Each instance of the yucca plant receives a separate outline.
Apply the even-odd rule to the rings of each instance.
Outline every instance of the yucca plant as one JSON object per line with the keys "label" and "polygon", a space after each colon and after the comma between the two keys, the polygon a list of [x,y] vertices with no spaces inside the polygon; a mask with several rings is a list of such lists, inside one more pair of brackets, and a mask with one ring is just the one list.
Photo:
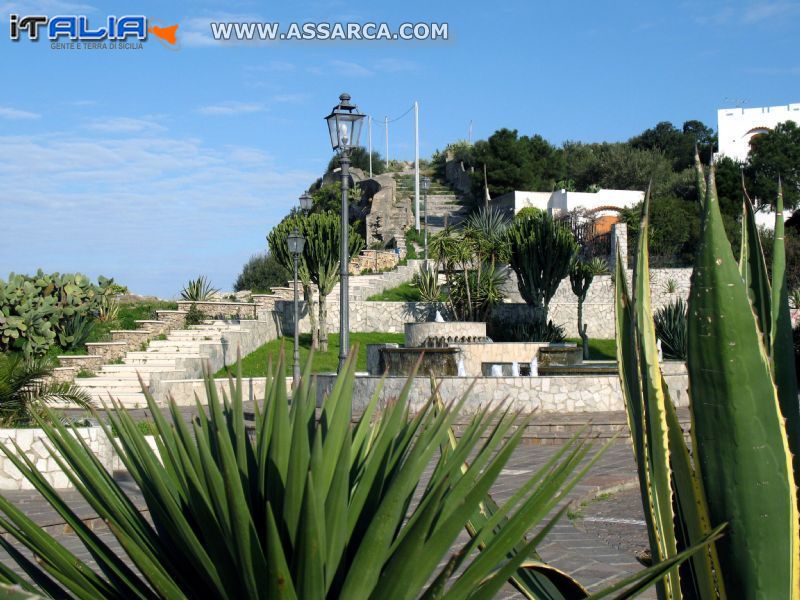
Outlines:
{"label": "yucca plant", "polygon": [[664,355],[674,359],[686,360],[687,332],[687,306],[681,297],[657,310],[654,316],[655,330],[656,336],[662,343]]}
{"label": "yucca plant", "polygon": [[781,196],[777,202],[773,272],[770,286],[750,200],[744,196],[742,251],[737,265],[722,222],[712,166],[706,179],[698,160],[698,189],[703,200],[702,235],[692,279],[687,320],[687,362],[692,430],[692,451],[690,455],[658,362],[650,300],[648,256],[648,194],[644,202],[632,297],[628,293],[623,262],[617,257],[616,316],[620,375],[632,437],[652,555],[656,561],[667,559],[705,536],[712,526],[728,525],[725,537],[678,568],[670,570],[658,586],[659,598],[800,598],[800,539],[793,454],[796,458],[800,420],[786,285]]}
{"label": "yucca plant", "polygon": [[205,301],[219,291],[219,290],[213,287],[211,283],[206,277],[201,275],[195,279],[188,282],[181,292],[181,299],[189,301]]}
{"label": "yucca plant", "polygon": [[[12,539],[37,557],[33,562],[3,535],[0,543],[20,570],[0,564],[0,581],[54,598],[417,598],[489,598],[509,580],[528,597],[559,600],[588,596],[574,579],[542,562],[534,550],[566,509],[564,499],[598,456],[582,465],[590,447],[577,437],[563,447],[500,507],[487,493],[520,441],[526,424],[503,405],[476,412],[457,439],[452,430],[467,397],[442,405],[435,394],[414,416],[409,413],[411,378],[398,399],[387,404],[379,414],[377,392],[355,424],[350,421],[356,353],[352,354],[316,417],[316,386],[309,376],[311,360],[291,403],[287,397],[282,363],[267,376],[264,402],[256,406],[254,427],[249,431],[244,419],[241,373],[221,397],[208,373],[205,378],[208,413],[201,407],[190,427],[174,403],[167,418],[146,392],[156,431],[157,456],[132,417],[120,408],[111,411],[105,429],[116,449],[147,504],[149,518],[141,514],[80,438],[59,422],[41,422],[58,463],[117,539],[125,555],[118,555],[76,515],[29,461],[11,448],[1,448],[71,528],[90,553],[96,567],[79,559],[11,502],[0,495],[0,525]],[[631,596],[688,556],[689,552],[637,573],[596,596]],[[465,526],[471,537],[465,544],[456,539]]]}
{"label": "yucca plant", "polygon": [[441,301],[441,287],[438,280],[439,276],[438,272],[432,263],[426,261],[421,266],[419,272],[414,275],[413,285],[419,290],[421,301],[434,303]]}

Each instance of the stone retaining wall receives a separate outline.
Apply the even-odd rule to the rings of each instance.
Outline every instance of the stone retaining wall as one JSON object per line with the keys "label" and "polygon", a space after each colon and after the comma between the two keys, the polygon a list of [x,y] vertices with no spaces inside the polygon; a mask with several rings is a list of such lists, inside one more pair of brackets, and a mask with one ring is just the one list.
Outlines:
{"label": "stone retaining wall", "polygon": [[[45,447],[46,436],[42,429],[26,428],[18,429],[0,429],[0,442],[11,448],[14,442],[19,446],[21,451],[32,460],[47,482],[56,488],[67,488],[72,487],[67,476],[61,469]],[[105,468],[111,471],[113,460],[113,449],[100,427],[75,428],[74,431],[84,439]],[[5,454],[0,454],[0,489],[7,490],[34,489],[32,484],[26,479]]]}
{"label": "stone retaining wall", "polygon": [[[10,448],[15,442],[24,454],[32,461],[48,483],[57,489],[69,489],[74,487],[69,480],[67,475],[61,468],[45,446],[45,442],[50,445],[44,430],[35,428],[21,428],[19,429],[0,429],[0,442]],[[72,430],[85,440],[93,453],[109,472],[125,470],[121,459],[101,427],[83,427]],[[34,489],[33,485],[28,481],[5,454],[0,453],[0,490],[21,490]],[[153,436],[145,436],[146,440],[158,457],[158,449]]]}
{"label": "stone retaining wall", "polygon": [[[350,312],[350,331],[355,332],[366,332],[379,331],[402,334],[405,322],[422,322],[432,320],[437,309],[445,310],[441,305],[417,302],[389,302],[351,301],[349,306]],[[588,326],[589,338],[608,339],[615,337],[614,314],[614,288],[611,276],[595,276],[584,303],[584,321]],[[687,299],[690,285],[691,269],[652,269],[651,274],[651,291],[654,311],[678,298]],[[549,317],[555,324],[563,326],[568,337],[578,337],[577,322],[577,301],[568,280],[563,280],[549,306]],[[509,280],[504,287],[508,302],[497,306],[492,315],[501,327],[512,327],[518,325],[530,316],[530,309],[522,300],[516,287],[516,277],[512,271]],[[290,335],[294,330],[292,301],[276,300],[274,305],[285,332]],[[328,297],[327,308],[328,331],[337,331],[339,324],[339,308],[338,297],[332,294]],[[305,303],[300,301],[300,333],[308,333],[310,329]],[[629,282],[633,276],[629,270],[628,276]]]}
{"label": "stone retaining wall", "polygon": [[[479,406],[511,399],[511,409],[526,412],[547,413],[625,411],[624,403],[617,374],[584,376],[498,377],[442,377],[437,379],[444,400],[462,397],[474,383],[474,387],[464,410],[466,414],[476,411]],[[688,376],[683,362],[665,361],[662,366],[672,399],[679,406],[688,406]],[[178,405],[193,405],[195,393],[205,402],[203,380],[163,381],[165,391],[172,395]],[[352,403],[354,415],[360,413],[371,398],[382,378],[377,376],[358,375],[355,379]],[[419,409],[430,397],[430,380],[426,377],[417,377],[413,382],[410,395],[412,409]],[[265,378],[245,378],[243,382],[244,399],[252,401],[264,399]],[[381,403],[397,397],[408,380],[404,377],[389,377],[384,379],[383,389],[380,394]],[[335,374],[317,374],[318,403],[331,388],[335,379]],[[216,379],[216,385],[220,392],[228,390],[228,380]]]}
{"label": "stone retaining wall", "polygon": [[180,329],[184,327],[186,311],[184,310],[157,310],[156,312],[159,321],[165,323],[167,329],[171,330],[174,329]]}
{"label": "stone retaining wall", "polygon": [[244,319],[255,319],[257,304],[253,303],[227,302],[205,301],[178,301],[178,308],[182,311],[188,311],[193,304],[203,315],[212,318],[219,318],[217,317]]}

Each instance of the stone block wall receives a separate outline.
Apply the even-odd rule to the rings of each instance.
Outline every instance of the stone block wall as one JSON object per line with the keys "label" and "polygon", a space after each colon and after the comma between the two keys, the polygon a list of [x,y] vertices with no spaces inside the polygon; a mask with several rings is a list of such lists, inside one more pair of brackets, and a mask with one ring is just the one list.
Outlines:
{"label": "stone block wall", "polygon": [[164,322],[166,325],[167,329],[180,329],[184,327],[186,310],[156,310],[158,320]]}
{"label": "stone block wall", "polygon": [[393,251],[379,250],[364,250],[357,256],[352,258],[349,264],[349,273],[352,275],[358,275],[368,269],[376,273],[381,271],[393,269],[397,266],[400,260],[400,254]]}
{"label": "stone block wall", "polygon": [[[0,442],[9,447],[15,442],[23,453],[30,458],[44,477],[46,481],[56,488],[68,488],[72,486],[67,477],[45,446],[46,436],[42,429],[28,428],[22,429],[0,429]],[[84,439],[106,469],[112,470],[113,454],[113,449],[100,427],[86,427],[72,430]],[[34,489],[32,484],[26,479],[7,457],[3,454],[0,458],[0,489],[11,490]]]}
{"label": "stone block wall", "polygon": [[202,314],[210,318],[215,318],[222,316],[226,318],[249,319],[256,319],[256,303],[201,301],[197,302],[191,301],[178,301],[178,307],[180,311],[188,311],[191,305],[195,305]]}
{"label": "stone block wall", "polygon": [[123,356],[129,349],[128,342],[118,341],[116,342],[104,342],[88,343],[86,344],[87,350],[90,354],[102,357],[102,364],[110,363]]}
{"label": "stone block wall", "polygon": [[[463,396],[474,385],[464,408],[464,415],[476,412],[478,408],[511,400],[510,408],[515,411],[545,413],[587,413],[625,410],[618,375],[593,375],[589,376],[492,377],[441,377],[437,379],[442,396],[446,401]],[[383,387],[379,397],[381,407],[398,396],[408,380],[404,377],[359,376],[355,378],[352,403],[354,416],[362,412],[381,382]],[[688,377],[684,364],[676,361],[665,361],[661,366],[673,400],[677,406],[688,406]],[[205,402],[204,384],[202,380],[182,380],[168,382],[168,390],[178,405],[193,405],[195,393]],[[413,381],[409,398],[413,410],[419,410],[429,398],[431,391],[429,377],[417,377]],[[265,378],[248,378],[243,380],[244,401],[263,399],[265,387]],[[335,374],[317,374],[318,404],[329,391],[335,379]],[[217,379],[216,384],[220,393],[228,388],[227,380]],[[287,386],[292,381],[287,377]]]}
{"label": "stone block wall", "polygon": [[[389,302],[358,300],[350,300],[350,330],[354,332],[382,331],[402,334],[405,322],[423,322],[433,320],[436,310],[440,309],[447,319],[446,311],[442,305],[417,302]],[[595,276],[584,303],[584,320],[587,325],[590,338],[609,339],[615,337],[614,316],[614,284],[610,275]],[[679,298],[687,300],[690,286],[691,268],[667,268],[651,270],[651,292],[654,311]],[[577,337],[577,301],[567,278],[560,285],[549,306],[549,318],[556,324],[563,326],[568,337]],[[507,301],[494,309],[493,316],[503,326],[515,326],[530,316],[530,309],[524,302],[517,288],[516,276],[512,271],[503,289]],[[294,332],[292,301],[274,300],[274,307],[286,335]],[[339,309],[338,298],[334,293],[328,297],[327,310],[328,332],[339,330]],[[300,333],[307,333],[311,330],[305,303],[300,301]],[[628,282],[632,281],[632,271],[627,271]]]}
{"label": "stone block wall", "polygon": [[[15,442],[24,454],[32,461],[48,483],[57,489],[70,489],[74,487],[67,476],[47,449],[44,443],[50,444],[43,430],[34,428],[0,429],[0,443],[10,446]],[[125,470],[124,465],[101,427],[83,427],[72,429],[85,440],[92,452],[109,472]],[[29,490],[35,488],[3,453],[0,457],[0,490]],[[158,457],[159,452],[153,436],[145,436],[145,440]]]}

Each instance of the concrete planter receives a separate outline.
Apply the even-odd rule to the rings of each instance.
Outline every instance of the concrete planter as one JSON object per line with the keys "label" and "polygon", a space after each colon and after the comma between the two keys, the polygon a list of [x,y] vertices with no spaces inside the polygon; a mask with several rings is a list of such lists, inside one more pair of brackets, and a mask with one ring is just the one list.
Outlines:
{"label": "concrete planter", "polygon": [[[35,428],[19,429],[0,429],[0,442],[12,449],[14,441],[43,475],[47,482],[57,489],[69,489],[74,487],[46,447],[47,437],[42,429]],[[80,435],[88,444],[91,450],[109,472],[124,470],[123,464],[101,427],[81,427],[72,429],[76,435]],[[22,474],[4,454],[0,453],[0,490],[29,490],[35,488]],[[159,455],[154,436],[147,435],[146,440],[157,456]]]}

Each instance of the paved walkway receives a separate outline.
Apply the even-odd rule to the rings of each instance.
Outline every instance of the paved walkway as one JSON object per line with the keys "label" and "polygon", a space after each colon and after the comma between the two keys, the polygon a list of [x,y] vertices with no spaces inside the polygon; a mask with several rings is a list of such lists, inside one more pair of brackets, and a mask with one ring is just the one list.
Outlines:
{"label": "paved walkway", "polygon": [[[637,493],[622,492],[625,503],[610,502],[602,500],[590,501],[597,493],[606,490],[624,488],[635,483],[635,468],[628,443],[619,443],[610,447],[570,496],[575,506],[570,512],[572,518],[565,518],[555,527],[539,550],[544,560],[574,576],[591,590],[597,590],[641,568],[633,553],[647,546]],[[493,487],[492,495],[500,502],[505,501],[540,466],[558,449],[554,446],[526,445],[518,448]],[[15,503],[79,557],[91,563],[91,559],[74,534],[65,527],[58,516],[34,491],[5,492],[5,496]],[[114,548],[119,548],[112,535],[77,492],[68,491],[63,494],[81,517],[91,522],[97,532]],[[120,480],[138,506],[145,506],[134,485],[124,476]],[[515,598],[520,596],[510,586],[506,586],[500,598]],[[7,562],[6,553],[0,553],[0,560]],[[632,523],[615,523],[620,519],[626,519]],[[459,541],[466,541],[465,533]],[[656,596],[645,594],[644,598]]]}

